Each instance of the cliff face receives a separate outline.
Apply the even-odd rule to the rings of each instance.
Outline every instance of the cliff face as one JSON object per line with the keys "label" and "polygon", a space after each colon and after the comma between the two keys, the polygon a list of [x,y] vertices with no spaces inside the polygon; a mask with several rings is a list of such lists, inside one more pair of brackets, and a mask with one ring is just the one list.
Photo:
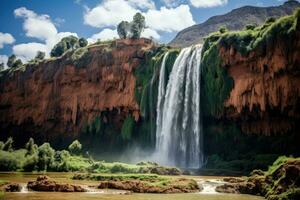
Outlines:
{"label": "cliff face", "polygon": [[247,55],[242,55],[232,46],[228,48],[220,47],[220,53],[224,67],[227,68],[228,75],[233,78],[234,84],[229,96],[224,103],[225,107],[225,111],[223,117],[235,120],[241,123],[242,131],[248,133],[261,133],[265,135],[276,134],[283,134],[296,129],[298,125],[300,117],[300,32],[298,27],[297,33],[289,38],[276,38],[275,43],[267,43],[266,48],[262,51],[252,51]]}
{"label": "cliff face", "polygon": [[[115,41],[110,44],[101,44],[88,47],[82,58],[77,62],[70,61],[70,57],[75,56],[68,54],[55,60],[51,60],[43,61],[37,65],[26,67],[25,71],[20,70],[1,78],[1,82],[0,89],[1,93],[0,100],[0,120],[1,132],[8,131],[15,135],[18,132],[27,132],[31,137],[34,133],[43,135],[43,140],[51,139],[57,137],[72,136],[76,136],[82,127],[88,124],[98,116],[101,116],[104,122],[110,121],[116,126],[120,128],[125,117],[130,113],[137,121],[139,118],[139,107],[135,99],[134,91],[135,89],[135,78],[133,70],[139,66],[144,57],[145,52],[155,47],[151,41],[144,39],[138,40],[119,40]],[[103,111],[110,114],[103,115]]]}

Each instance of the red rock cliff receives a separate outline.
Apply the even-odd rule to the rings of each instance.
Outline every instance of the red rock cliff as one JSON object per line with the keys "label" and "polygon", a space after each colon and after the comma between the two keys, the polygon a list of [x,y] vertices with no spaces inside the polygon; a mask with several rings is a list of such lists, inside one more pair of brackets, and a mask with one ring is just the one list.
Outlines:
{"label": "red rock cliff", "polygon": [[221,48],[220,53],[225,67],[227,67],[229,75],[234,79],[234,87],[225,103],[226,111],[223,117],[240,122],[242,131],[248,133],[261,133],[269,135],[272,134],[285,133],[297,129],[300,117],[300,32],[298,31],[292,41],[292,43],[286,41],[286,38],[279,38],[275,43],[269,44],[268,43],[264,53],[255,51],[250,52],[248,56],[243,56],[232,47],[228,48]]}
{"label": "red rock cliff", "polygon": [[67,62],[68,55],[58,59],[44,61],[37,66],[28,66],[25,71],[18,71],[10,76],[5,77],[2,81],[0,87],[0,117],[1,131],[14,131],[14,127],[19,127],[30,134],[44,134],[47,140],[58,135],[56,134],[76,135],[80,129],[87,123],[91,122],[95,117],[101,115],[101,112],[114,110],[117,113],[113,120],[118,127],[126,114],[131,113],[137,121],[139,117],[139,107],[134,97],[135,79],[133,71],[140,63],[143,58],[146,51],[154,47],[153,43],[149,40],[143,39],[137,40],[117,40],[110,45],[98,45],[89,47],[86,65],[79,67]]}

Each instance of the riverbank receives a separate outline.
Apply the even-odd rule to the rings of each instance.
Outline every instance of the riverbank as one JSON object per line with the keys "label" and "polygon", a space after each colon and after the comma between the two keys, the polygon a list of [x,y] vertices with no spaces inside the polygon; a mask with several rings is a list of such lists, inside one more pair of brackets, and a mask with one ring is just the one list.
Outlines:
{"label": "riverbank", "polygon": [[[78,200],[94,200],[98,199],[113,200],[121,200],[119,199],[128,200],[159,200],[163,199],[168,200],[181,200],[185,199],[194,200],[220,200],[220,198],[223,200],[264,200],[260,197],[251,195],[231,194],[221,194],[211,190],[212,185],[210,183],[212,183],[223,178],[224,177],[213,177],[191,176],[161,176],[168,178],[185,178],[192,179],[201,184],[203,183],[204,188],[201,192],[168,194],[162,193],[158,194],[127,192],[129,191],[110,189],[98,189],[99,181],[93,180],[75,180],[71,178],[75,173],[65,172],[51,172],[45,173],[58,183],[62,183],[74,185],[79,185],[85,188],[89,188],[87,192],[69,192],[65,193],[57,192],[38,192],[25,190],[24,186],[30,181],[36,180],[37,176],[41,175],[41,173],[13,172],[7,172],[1,173],[0,171],[0,179],[12,182],[19,183],[23,188],[21,192],[9,192],[5,193],[5,200],[29,200],[33,199],[38,200],[65,200],[69,199]],[[114,174],[118,177],[123,174]],[[104,176],[108,176],[108,174],[103,174]],[[158,176],[149,174],[149,176]],[[204,184],[204,182],[209,184],[210,185]],[[124,175],[128,176],[130,175],[126,174]],[[88,187],[90,186],[96,186],[94,187]]]}
{"label": "riverbank", "polygon": [[267,171],[258,170],[254,170],[249,177],[239,178],[233,178],[225,180],[225,181],[229,182],[216,188],[216,191],[224,193],[233,193],[248,194],[264,196],[267,200],[296,200],[300,199],[300,158],[292,158],[281,156],[283,157],[279,157]]}

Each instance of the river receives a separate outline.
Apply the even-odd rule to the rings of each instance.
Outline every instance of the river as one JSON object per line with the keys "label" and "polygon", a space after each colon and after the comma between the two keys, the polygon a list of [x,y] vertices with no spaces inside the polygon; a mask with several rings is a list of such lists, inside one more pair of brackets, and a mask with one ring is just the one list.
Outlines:
{"label": "river", "polygon": [[[184,194],[124,194],[124,191],[112,190],[99,190],[95,189],[88,192],[82,193],[70,193],[48,192],[37,192],[27,191],[25,188],[26,183],[31,180],[35,180],[39,174],[35,173],[0,173],[0,179],[3,180],[19,183],[24,186],[21,192],[9,193],[5,193],[4,198],[6,200],[71,200],[91,200],[95,199],[99,200],[263,200],[263,198],[255,196],[247,195],[227,194],[223,194],[214,192],[214,187],[220,183],[219,179],[223,177],[210,177],[194,176],[192,177],[204,186],[204,190],[198,193]],[[74,174],[72,173],[47,173],[47,175],[54,179],[58,182],[71,183],[80,185],[84,186],[97,185],[97,181],[91,181],[73,180],[69,178]]]}

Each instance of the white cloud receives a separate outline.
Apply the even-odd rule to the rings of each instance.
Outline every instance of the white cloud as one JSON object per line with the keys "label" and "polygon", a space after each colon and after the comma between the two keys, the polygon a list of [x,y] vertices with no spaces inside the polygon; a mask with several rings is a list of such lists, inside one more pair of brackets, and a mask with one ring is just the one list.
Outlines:
{"label": "white cloud", "polygon": [[183,0],[160,0],[168,7],[173,7],[177,6],[185,1]]}
{"label": "white cloud", "polygon": [[228,3],[228,0],[190,0],[190,2],[193,6],[197,8],[201,8],[202,6],[202,8],[213,7],[225,5]]}
{"label": "white cloud", "polygon": [[89,43],[92,43],[97,42],[98,39],[103,40],[101,41],[105,40],[109,40],[114,38],[118,38],[118,34],[116,29],[112,30],[114,29],[105,28],[107,29],[104,29],[100,32],[93,35],[89,38],[87,39]]}
{"label": "white cloud", "polygon": [[0,63],[4,63],[4,66],[7,67],[7,63],[8,57],[7,55],[0,55]]}
{"label": "white cloud", "polygon": [[193,17],[190,11],[190,9],[188,5],[181,5],[175,8],[171,8],[161,7],[160,10],[149,10],[146,14],[145,12],[146,23],[150,28],[155,30],[158,31],[163,31],[168,32],[179,31],[185,28],[195,24]]}
{"label": "white cloud", "polygon": [[160,36],[156,31],[149,28],[146,28],[142,33],[142,35],[140,36],[148,38],[152,37],[157,40],[161,39],[160,38]]}
{"label": "white cloud", "polygon": [[26,62],[31,59],[35,57],[37,52],[37,51],[48,52],[48,48],[45,44],[39,43],[23,43],[25,44],[20,44],[13,46],[13,52],[16,56],[22,60],[22,62]]}
{"label": "white cloud", "polygon": [[35,12],[24,7],[22,7],[15,10],[14,13],[16,17],[20,17],[24,19],[23,27],[25,31],[26,36],[36,38],[41,40],[45,43],[28,43],[18,44],[13,47],[13,53],[23,61],[27,61],[35,57],[37,51],[42,51],[46,53],[46,57],[48,57],[50,52],[54,45],[60,41],[64,37],[71,35],[78,37],[76,33],[66,32],[58,32],[54,24],[49,16],[44,14],[39,15],[35,13]]}
{"label": "white cloud", "polygon": [[11,44],[15,42],[15,41],[14,37],[10,34],[8,33],[4,33],[0,32],[0,49],[3,48],[4,44]]}
{"label": "white cloud", "polygon": [[15,10],[14,13],[16,17],[20,17],[24,19],[25,20],[23,26],[24,29],[26,33],[26,36],[31,37],[37,38],[43,40],[47,39],[48,38],[53,37],[57,34],[57,30],[53,23],[51,21],[49,16],[47,15],[38,15],[32,11],[25,8],[26,7],[22,7]]}
{"label": "white cloud", "polygon": [[151,0],[128,0],[129,3],[134,7],[140,8],[143,9],[155,9],[155,3]]}
{"label": "white cloud", "polygon": [[[143,34],[143,36],[149,37],[150,35],[156,39],[161,38],[157,31],[166,32],[170,32],[179,31],[191,25],[195,24],[193,17],[190,11],[190,7],[187,5],[181,5],[177,7],[173,8],[161,7],[160,9],[156,9],[154,3],[149,0],[105,0],[102,3],[91,9],[87,8],[87,9],[84,15],[84,20],[85,24],[95,27],[102,28],[107,28],[111,31],[116,28],[117,24],[124,20],[131,21],[135,13],[140,12],[145,16],[146,24],[147,28]],[[101,34],[101,32],[92,36],[88,41],[95,41],[94,38],[99,37],[100,33],[102,38],[107,38],[101,35],[105,33],[108,33],[108,30],[102,31],[105,31]],[[149,8],[142,11],[138,9],[144,5],[149,5],[143,8]],[[116,34],[110,37],[109,38],[110,39],[116,35]],[[153,6],[149,6],[152,4],[153,3]]]}
{"label": "white cloud", "polygon": [[104,27],[115,26],[123,20],[130,21],[135,13],[139,11],[131,5],[126,1],[124,0],[105,0],[104,2],[94,8],[90,9],[88,9],[84,15],[84,23],[91,26],[100,28]]}

